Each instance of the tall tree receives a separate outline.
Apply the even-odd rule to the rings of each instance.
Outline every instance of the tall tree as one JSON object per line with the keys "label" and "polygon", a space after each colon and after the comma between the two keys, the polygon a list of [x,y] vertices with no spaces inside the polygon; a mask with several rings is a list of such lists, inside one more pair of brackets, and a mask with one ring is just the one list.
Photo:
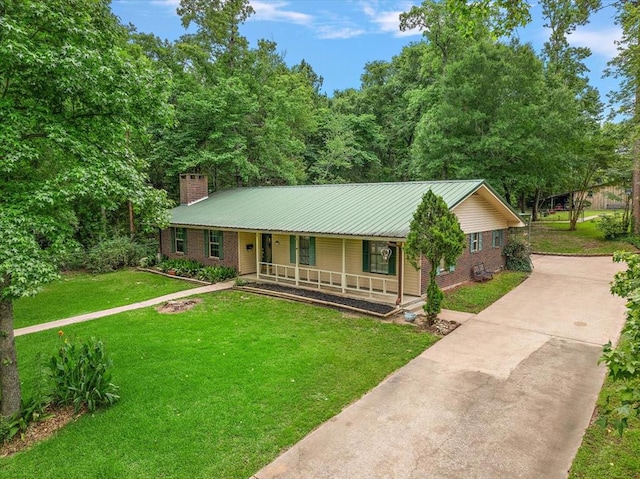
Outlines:
{"label": "tall tree", "polygon": [[628,0],[617,2],[618,10],[616,21],[622,28],[622,38],[619,43],[618,48],[619,53],[609,64],[608,74],[621,79],[620,89],[611,95],[611,99],[617,107],[616,112],[627,118],[630,124],[629,130],[633,145],[633,171],[632,190],[633,230],[634,234],[640,234],[640,6],[637,1]]}
{"label": "tall tree", "polygon": [[516,44],[505,45],[485,40],[467,49],[458,59],[449,64],[434,86],[432,105],[421,118],[416,128],[416,139],[412,148],[414,175],[426,179],[454,179],[476,177],[486,178],[513,201],[534,185],[540,175],[551,174],[544,152],[549,144],[567,132],[558,121],[557,109],[563,106],[563,101],[555,105],[547,100],[542,65],[530,47]]}
{"label": "tall tree", "polygon": [[150,121],[161,122],[166,116],[166,88],[169,78],[158,78],[158,71],[149,65],[149,61],[128,43],[128,32],[111,12],[108,0],[53,0],[45,2],[26,0],[7,0],[0,3],[0,189],[0,357],[0,416],[10,416],[20,409],[20,392],[13,336],[13,300],[36,292],[41,285],[56,278],[59,256],[74,246],[73,237],[78,226],[75,205],[87,201],[112,209],[129,201],[149,205],[158,201],[158,196],[148,189],[144,174],[145,164],[134,155],[127,138],[127,132],[143,135]]}
{"label": "tall tree", "polygon": [[437,271],[442,261],[446,266],[454,265],[457,259],[462,253],[466,243],[466,238],[454,213],[450,211],[444,200],[429,190],[425,194],[412,219],[405,249],[406,256],[415,268],[419,270],[422,256],[430,263],[429,281],[424,309],[427,315],[428,323],[432,325],[441,309],[443,294],[436,281]]}
{"label": "tall tree", "polygon": [[196,25],[197,30],[195,34],[187,36],[192,42],[197,43],[203,51],[208,52],[208,57],[204,57],[203,61],[219,60],[230,70],[234,69],[243,53],[247,50],[248,44],[247,39],[239,34],[239,25],[245,22],[255,11],[248,0],[181,0],[177,12],[185,29],[192,24]]}

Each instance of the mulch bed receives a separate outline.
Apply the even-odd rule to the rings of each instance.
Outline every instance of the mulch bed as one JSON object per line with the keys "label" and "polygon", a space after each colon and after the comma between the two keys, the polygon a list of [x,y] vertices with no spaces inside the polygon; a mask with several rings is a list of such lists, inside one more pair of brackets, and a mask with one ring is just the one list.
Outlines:
{"label": "mulch bed", "polygon": [[0,445],[0,457],[5,457],[26,449],[37,442],[48,438],[52,436],[67,424],[75,420],[85,412],[84,409],[80,411],[76,412],[73,406],[65,406],[63,407],[52,407],[46,412],[48,417],[42,421],[30,423],[23,435],[18,434],[10,441]]}
{"label": "mulch bed", "polygon": [[381,315],[385,315],[396,310],[394,306],[357,299],[334,295],[323,292],[291,287],[270,283],[247,283],[247,287],[288,294],[325,302],[330,303],[336,307],[345,306]]}

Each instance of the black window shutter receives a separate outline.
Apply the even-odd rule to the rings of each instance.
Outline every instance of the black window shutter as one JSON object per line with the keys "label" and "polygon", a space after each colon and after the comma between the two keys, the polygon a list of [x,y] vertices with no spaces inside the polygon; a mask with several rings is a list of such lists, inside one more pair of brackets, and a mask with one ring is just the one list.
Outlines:
{"label": "black window shutter", "polygon": [[290,263],[296,264],[296,236],[292,235],[290,235]]}
{"label": "black window shutter", "polygon": [[396,273],[396,263],[397,249],[398,248],[395,247],[391,248],[392,252],[392,253],[390,257],[389,256],[388,265],[388,274],[391,275],[395,275]]}
{"label": "black window shutter", "polygon": [[365,272],[369,272],[370,270],[370,256],[369,241],[367,240],[363,240],[362,245],[362,260],[363,258],[362,271]]}

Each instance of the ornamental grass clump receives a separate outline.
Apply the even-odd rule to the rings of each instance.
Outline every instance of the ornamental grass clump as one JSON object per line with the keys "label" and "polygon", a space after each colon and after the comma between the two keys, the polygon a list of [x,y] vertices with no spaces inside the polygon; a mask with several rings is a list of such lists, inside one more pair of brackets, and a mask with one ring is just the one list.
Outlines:
{"label": "ornamental grass clump", "polygon": [[[49,365],[53,384],[53,402],[60,405],[73,405],[76,412],[85,407],[91,412],[100,407],[113,404],[121,398],[117,393],[119,388],[111,382],[111,373],[112,361],[107,355],[104,343],[96,338],[92,338],[87,341],[65,339],[57,355],[52,357]],[[64,333],[60,332],[61,338]]]}

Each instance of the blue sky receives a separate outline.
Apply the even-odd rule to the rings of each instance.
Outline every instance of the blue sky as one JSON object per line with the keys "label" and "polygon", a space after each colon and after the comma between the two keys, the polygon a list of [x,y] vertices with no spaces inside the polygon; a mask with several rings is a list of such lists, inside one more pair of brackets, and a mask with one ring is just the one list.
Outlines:
{"label": "blue sky", "polygon": [[[389,60],[401,51],[403,46],[422,39],[420,31],[400,32],[398,14],[409,10],[413,4],[420,4],[419,0],[250,0],[256,12],[240,29],[254,47],[257,40],[263,38],[275,41],[288,64],[293,65],[304,59],[324,78],[324,91],[331,95],[335,89],[358,88],[364,65],[373,60]],[[606,63],[616,55],[615,40],[620,38],[620,30],[614,23],[614,9],[608,6],[596,14],[590,24],[577,30],[570,39],[573,45],[590,47],[593,54],[586,65],[590,68],[591,84],[600,90],[604,100],[605,93],[617,87],[614,79],[601,79]],[[185,32],[175,11],[180,0],[112,0],[112,10],[125,23],[132,23],[142,32],[153,33],[164,39],[175,40]],[[539,18],[540,8],[534,5],[532,9],[533,23],[517,32],[522,42],[531,42],[539,51],[547,35]]]}

